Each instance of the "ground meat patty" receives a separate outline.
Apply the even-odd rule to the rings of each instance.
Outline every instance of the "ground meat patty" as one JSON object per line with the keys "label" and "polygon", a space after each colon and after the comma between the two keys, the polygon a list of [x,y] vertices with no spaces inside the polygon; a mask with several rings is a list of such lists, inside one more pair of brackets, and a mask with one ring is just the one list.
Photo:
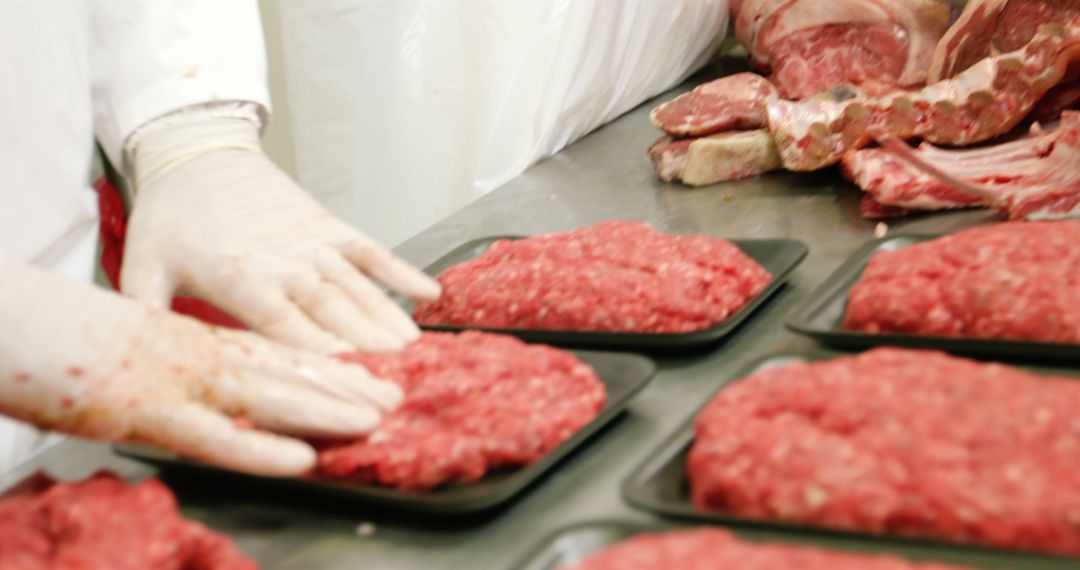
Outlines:
{"label": "ground meat patty", "polygon": [[444,292],[438,301],[419,305],[414,315],[424,325],[474,326],[496,328],[667,333],[687,332],[705,329],[728,318],[767,286],[771,279],[768,272],[729,241],[699,235],[677,236],[662,233],[641,222],[608,221],[570,232],[543,235],[515,241],[498,241],[480,257],[447,269],[438,277]]}
{"label": "ground meat patty", "polygon": [[699,508],[721,510],[741,516],[881,534],[890,534],[1080,556],[1080,382],[1072,379],[1039,376],[996,364],[983,364],[934,352],[879,348],[855,357],[768,369],[723,389],[696,419],[694,444],[686,464],[694,502]]}
{"label": "ground meat patty", "polygon": [[427,333],[399,354],[351,357],[378,376],[398,383],[406,393],[404,404],[388,416],[374,433],[352,442],[319,445],[318,477],[384,485],[412,491],[425,491],[446,483],[468,483],[477,481],[494,468],[527,465],[558,446],[595,418],[605,403],[605,386],[591,368],[568,352],[541,345],[529,345],[509,336],[467,332],[460,334]]}
{"label": "ground meat patty", "polygon": [[80,483],[46,484],[40,489],[0,499],[0,568],[9,570],[256,570],[257,564],[243,556],[228,538],[217,534],[199,524],[181,519],[175,499],[170,490],[155,479],[132,485],[110,475],[100,474]]}
{"label": "ground meat patty", "polygon": [[875,333],[901,333],[1075,343],[1080,341],[1080,223],[1074,221],[1053,222],[1014,222],[970,230],[898,250],[876,254],[851,292],[843,324],[845,329]]}
{"label": "ground meat patty", "polygon": [[815,548],[775,544],[757,544],[741,541],[731,533],[720,529],[701,528],[694,530],[677,531],[660,534],[641,534],[591,556],[581,562],[560,568],[559,570],[706,570],[729,569],[780,570],[958,570],[962,567],[927,563],[917,564],[896,557],[848,553]]}

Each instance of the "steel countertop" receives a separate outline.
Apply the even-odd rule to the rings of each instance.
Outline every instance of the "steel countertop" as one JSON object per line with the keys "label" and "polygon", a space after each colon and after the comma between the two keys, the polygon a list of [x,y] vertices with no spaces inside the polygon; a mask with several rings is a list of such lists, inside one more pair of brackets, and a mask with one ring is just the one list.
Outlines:
{"label": "steel countertop", "polygon": [[[784,288],[726,341],[697,353],[656,358],[660,369],[650,386],[633,401],[624,417],[507,507],[480,519],[435,522],[404,518],[359,507],[300,497],[269,496],[234,487],[211,488],[199,482],[165,479],[177,492],[185,513],[233,536],[244,550],[260,560],[264,570],[337,569],[507,569],[547,535],[564,526],[601,517],[649,521],[653,516],[630,507],[620,497],[620,486],[627,475],[698,408],[734,370],[769,352],[817,348],[815,343],[785,330],[785,323],[808,294],[864,242],[873,238],[876,223],[858,217],[859,192],[834,170],[808,174],[780,173],[697,189],[659,182],[646,155],[647,146],[661,134],[648,123],[648,111],[653,105],[710,78],[740,70],[741,62],[721,60],[679,87],[649,101],[404,243],[397,252],[422,267],[466,241],[494,234],[547,232],[567,230],[611,218],[646,220],[664,231],[736,238],[788,238],[806,241],[811,251]],[[110,469],[135,480],[156,474],[152,468],[114,456],[105,445],[68,439],[0,478],[2,488],[41,468],[61,478],[80,478],[100,469]],[[996,220],[994,213],[979,211],[914,217],[889,222],[889,232],[932,233],[951,231]],[[360,523],[373,523],[374,532],[366,537],[356,533]],[[859,544],[868,544],[819,536],[809,540]],[[884,544],[901,553],[904,547]]]}

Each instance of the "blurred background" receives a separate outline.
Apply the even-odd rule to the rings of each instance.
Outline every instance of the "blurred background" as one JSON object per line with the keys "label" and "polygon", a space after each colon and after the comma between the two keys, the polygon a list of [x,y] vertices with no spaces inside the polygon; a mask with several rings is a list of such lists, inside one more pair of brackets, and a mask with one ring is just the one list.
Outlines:
{"label": "blurred background", "polygon": [[672,3],[649,0],[578,2],[571,0],[476,0],[467,2],[440,0],[259,0],[268,50],[270,82],[274,113],[264,144],[271,157],[321,202],[366,233],[392,247],[522,172],[525,168],[679,82],[707,62],[722,41],[728,24],[727,0]]}

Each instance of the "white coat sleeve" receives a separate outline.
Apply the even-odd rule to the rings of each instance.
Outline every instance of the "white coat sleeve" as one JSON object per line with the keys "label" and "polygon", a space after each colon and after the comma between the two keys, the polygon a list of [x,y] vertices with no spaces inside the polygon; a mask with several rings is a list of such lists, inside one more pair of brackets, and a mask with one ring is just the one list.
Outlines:
{"label": "white coat sleeve", "polygon": [[113,164],[122,165],[122,148],[127,137],[141,125],[171,111],[188,106],[223,101],[240,101],[257,104],[259,117],[266,118],[269,110],[265,48],[257,0],[101,0],[88,3],[91,36],[89,53],[94,111],[95,134]]}

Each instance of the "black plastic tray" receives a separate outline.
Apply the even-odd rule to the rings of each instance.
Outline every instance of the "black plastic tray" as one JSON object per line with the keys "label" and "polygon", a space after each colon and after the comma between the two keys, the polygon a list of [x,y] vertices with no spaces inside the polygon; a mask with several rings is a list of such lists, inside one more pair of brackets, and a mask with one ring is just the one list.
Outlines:
{"label": "black plastic tray", "polygon": [[1004,358],[1028,360],[1047,359],[1080,361],[1080,345],[1026,341],[933,336],[889,333],[869,333],[845,330],[842,326],[850,291],[859,280],[873,255],[879,252],[894,250],[941,237],[937,235],[900,235],[871,241],[858,250],[810,296],[804,307],[798,311],[788,325],[791,330],[814,338],[828,345],[840,348],[855,349],[884,345],[939,349],[954,353],[999,359]]}
{"label": "black plastic tray", "polygon": [[589,424],[563,444],[532,464],[519,469],[496,471],[474,484],[446,486],[423,494],[410,493],[386,487],[309,479],[259,477],[210,466],[181,458],[173,454],[139,446],[125,445],[115,447],[120,454],[152,464],[160,468],[228,479],[241,483],[256,483],[275,487],[281,492],[301,492],[314,493],[387,509],[434,515],[474,514],[492,509],[508,501],[555,467],[558,462],[586,442],[595,433],[613,420],[625,409],[630,399],[648,383],[655,371],[654,362],[639,355],[585,351],[574,351],[577,356],[592,367],[605,384],[607,391],[607,401],[600,414]]}
{"label": "black plastic tray", "polygon": [[[703,522],[805,531],[846,536],[871,537],[885,541],[913,544],[940,545],[949,548],[1006,554],[1024,560],[1064,561],[1069,559],[1056,556],[1002,549],[975,544],[965,545],[888,535],[875,536],[864,533],[799,524],[751,519],[721,511],[706,511],[697,509],[692,502],[685,464],[694,440],[693,423],[701,409],[695,411],[688,421],[681,427],[640,465],[633,470],[622,486],[623,497],[634,507],[662,515]],[[743,370],[726,380],[717,393],[735,382],[760,371],[797,362],[815,361],[851,355],[832,351],[812,351],[797,353],[777,353],[754,361]],[[1080,378],[1080,370],[1044,367],[1021,367],[1037,373]],[[1062,565],[1045,567],[1080,569],[1080,560],[1072,559]],[[702,407],[712,400],[711,396]]]}
{"label": "black plastic tray", "polygon": [[[959,564],[989,570],[1053,570],[1075,568],[1075,562],[1052,559],[1037,560],[1015,553],[991,553],[962,550],[934,545],[892,545],[869,539],[842,538],[746,529],[734,529],[735,533],[745,540],[818,546],[824,548],[900,556],[914,560]],[[557,570],[563,566],[577,562],[589,555],[642,532],[660,532],[691,527],[664,522],[647,523],[615,520],[598,520],[585,522],[566,527],[545,538],[530,553],[514,566],[512,570]]]}
{"label": "black plastic tray", "polygon": [[[765,239],[761,240],[730,240],[747,255],[763,266],[773,277],[772,282],[758,295],[724,321],[704,330],[685,333],[633,333],[519,329],[499,329],[478,327],[422,326],[428,330],[456,332],[465,328],[512,335],[526,341],[556,345],[652,351],[657,350],[694,348],[717,341],[729,334],[783,285],[787,276],[807,256],[808,248],[803,242],[783,239]],[[521,239],[526,236],[505,235],[488,237],[468,242],[449,253],[423,270],[434,277],[452,266],[472,259],[482,254],[496,241]],[[403,303],[410,312],[415,306],[410,303]]]}

